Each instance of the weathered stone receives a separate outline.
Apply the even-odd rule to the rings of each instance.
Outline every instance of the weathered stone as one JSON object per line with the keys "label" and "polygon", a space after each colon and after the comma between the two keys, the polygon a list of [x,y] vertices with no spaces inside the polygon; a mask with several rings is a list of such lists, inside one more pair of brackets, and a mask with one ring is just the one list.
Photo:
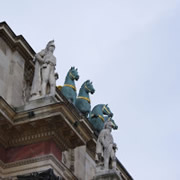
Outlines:
{"label": "weathered stone", "polygon": [[86,146],[80,146],[73,149],[69,149],[68,151],[64,151],[62,154],[62,161],[67,167],[71,169],[79,180],[92,180],[95,174],[96,170],[96,166],[95,162],[92,158],[87,152]]}
{"label": "weathered stone", "polygon": [[119,172],[115,170],[105,170],[107,171],[102,171],[98,173],[97,172],[93,179],[94,180],[122,180],[121,176]]}
{"label": "weathered stone", "polygon": [[115,143],[114,142],[113,137],[111,133],[111,131],[114,125],[111,120],[110,118],[105,122],[104,127],[104,128],[99,134],[96,146],[96,157],[97,167],[99,171],[103,170],[116,169],[116,158],[115,153],[117,148]]}
{"label": "weathered stone", "polygon": [[24,105],[17,108],[16,107],[16,111],[23,111],[33,109],[44,106],[51,104],[57,103],[59,101],[53,96],[47,96],[34,100],[28,102]]}
{"label": "weathered stone", "polygon": [[6,43],[1,39],[3,38],[0,38],[0,50],[2,50],[2,51],[6,56],[6,51],[7,47]]}
{"label": "weathered stone", "polygon": [[6,51],[4,54],[4,49],[3,51],[2,46],[0,46],[0,80],[0,96],[2,96],[8,103],[14,107],[22,106],[24,103],[22,96],[23,89],[24,71],[25,60],[17,50],[13,51],[6,43],[1,37],[0,39],[0,43],[3,44],[3,47],[6,47]]}
{"label": "weathered stone", "polygon": [[35,61],[35,69],[34,76],[31,89],[31,96],[30,100],[34,100],[43,97],[48,94],[52,96],[56,95],[55,94],[56,83],[56,79],[58,79],[58,75],[59,74],[55,73],[56,59],[53,53],[55,49],[54,41],[50,41],[47,45],[45,49],[36,54],[34,59]]}
{"label": "weathered stone", "polygon": [[18,180],[43,180],[41,179],[50,180],[59,180],[63,179],[61,177],[57,177],[54,173],[52,169],[48,169],[48,170],[41,172],[35,172],[28,175],[24,175],[18,176],[17,177]]}

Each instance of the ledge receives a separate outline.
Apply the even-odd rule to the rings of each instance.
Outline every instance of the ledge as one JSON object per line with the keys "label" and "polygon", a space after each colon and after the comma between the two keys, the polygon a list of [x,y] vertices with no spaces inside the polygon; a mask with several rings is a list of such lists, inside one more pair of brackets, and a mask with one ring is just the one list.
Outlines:
{"label": "ledge", "polygon": [[14,162],[12,163],[6,163],[6,164],[1,161],[0,162],[0,178],[12,177],[16,177],[18,175],[22,175],[34,172],[47,170],[50,168],[52,168],[57,176],[61,176],[65,178],[66,179],[78,180],[74,174],[61,162],[56,159],[53,155],[47,155],[43,156],[40,156],[35,158],[31,158]]}

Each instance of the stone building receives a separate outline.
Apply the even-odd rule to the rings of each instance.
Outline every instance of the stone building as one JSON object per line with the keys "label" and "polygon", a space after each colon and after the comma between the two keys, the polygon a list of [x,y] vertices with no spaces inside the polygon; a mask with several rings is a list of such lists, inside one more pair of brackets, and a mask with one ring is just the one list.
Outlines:
{"label": "stone building", "polygon": [[[55,97],[48,97],[43,99],[38,99],[29,103],[28,102],[34,71],[34,64],[33,59],[35,52],[22,35],[16,36],[6,22],[2,22],[0,25],[0,179],[39,179],[51,179],[80,180],[89,180],[93,179],[96,173],[95,153],[97,139],[92,126],[86,118],[80,114],[74,106],[63,96],[57,87]],[[117,169],[120,173],[122,180],[132,180],[131,176],[120,162],[117,158]]]}

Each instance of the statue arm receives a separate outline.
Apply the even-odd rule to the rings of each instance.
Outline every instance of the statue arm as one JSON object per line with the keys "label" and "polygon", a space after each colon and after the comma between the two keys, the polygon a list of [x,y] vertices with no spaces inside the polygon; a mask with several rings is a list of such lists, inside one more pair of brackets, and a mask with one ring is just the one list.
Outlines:
{"label": "statue arm", "polygon": [[45,54],[45,50],[43,50],[41,51],[35,55],[35,57],[40,63],[44,63],[44,59],[43,58]]}
{"label": "statue arm", "polygon": [[113,148],[115,151],[119,148],[117,148],[117,144],[115,143],[113,143]]}
{"label": "statue arm", "polygon": [[105,139],[105,135],[106,135],[104,131],[102,130],[100,134],[100,141],[103,147],[106,148],[107,144]]}
{"label": "statue arm", "polygon": [[57,72],[54,74],[55,76],[56,81],[58,78],[59,80],[59,74]]}

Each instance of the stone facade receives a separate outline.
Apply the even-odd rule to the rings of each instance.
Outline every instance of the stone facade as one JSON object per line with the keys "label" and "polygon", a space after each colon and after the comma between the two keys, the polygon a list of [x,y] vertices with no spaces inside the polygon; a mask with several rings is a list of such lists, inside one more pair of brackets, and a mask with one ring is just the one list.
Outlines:
{"label": "stone facade", "polygon": [[[97,136],[96,136],[92,127],[87,119],[79,113],[72,103],[70,103],[60,92],[57,87],[55,96],[29,101],[30,93],[34,71],[34,65],[33,58],[35,53],[30,46],[22,36],[16,36],[10,28],[4,21],[0,25],[0,179],[16,179],[23,176],[30,176],[34,173],[49,172],[53,171],[54,176],[67,180],[91,180],[96,177],[96,164],[95,159]],[[117,172],[121,174],[122,180],[131,180],[133,179],[117,158]]]}
{"label": "stone facade", "polygon": [[24,73],[24,69],[25,61],[19,53],[18,51],[14,51],[14,52],[9,48],[5,41],[1,38],[0,39],[0,60],[1,58],[0,65],[0,85],[1,87],[0,92],[2,96],[7,102],[13,106],[19,106],[23,104],[22,93],[23,87]]}

